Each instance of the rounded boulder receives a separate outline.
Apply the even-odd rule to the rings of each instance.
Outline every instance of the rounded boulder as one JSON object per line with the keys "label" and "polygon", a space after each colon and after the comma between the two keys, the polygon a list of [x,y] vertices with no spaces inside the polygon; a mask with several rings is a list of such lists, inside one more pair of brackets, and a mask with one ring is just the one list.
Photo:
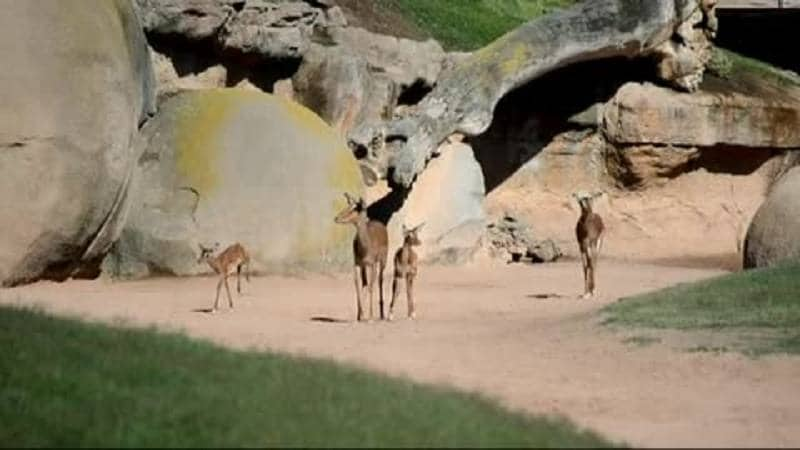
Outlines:
{"label": "rounded boulder", "polygon": [[773,187],[763,203],[756,212],[747,231],[744,247],[744,259],[743,264],[745,269],[771,266],[786,260],[800,258],[800,167],[795,167],[782,176]]}
{"label": "rounded boulder", "polygon": [[190,275],[211,272],[208,266],[197,261],[200,245],[241,243],[251,254],[253,271],[273,273],[334,269],[352,262],[353,227],[335,224],[333,218],[346,204],[343,191],[358,195],[361,191],[360,173],[354,158],[341,137],[310,110],[290,100],[251,90],[235,89],[184,91],[160,105],[159,114],[142,130],[144,150],[134,184],[135,197],[130,216],[121,237],[103,267],[114,276],[134,278],[157,274]]}

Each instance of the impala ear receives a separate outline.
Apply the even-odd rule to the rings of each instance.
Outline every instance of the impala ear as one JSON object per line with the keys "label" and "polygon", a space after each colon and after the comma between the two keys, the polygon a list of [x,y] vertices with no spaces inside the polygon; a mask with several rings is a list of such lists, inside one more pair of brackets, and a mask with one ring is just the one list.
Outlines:
{"label": "impala ear", "polygon": [[355,204],[355,200],[353,198],[348,192],[344,192],[343,194],[347,201],[348,205],[352,205]]}
{"label": "impala ear", "polygon": [[425,224],[425,222],[423,222],[419,224],[412,230],[416,232],[420,231]]}

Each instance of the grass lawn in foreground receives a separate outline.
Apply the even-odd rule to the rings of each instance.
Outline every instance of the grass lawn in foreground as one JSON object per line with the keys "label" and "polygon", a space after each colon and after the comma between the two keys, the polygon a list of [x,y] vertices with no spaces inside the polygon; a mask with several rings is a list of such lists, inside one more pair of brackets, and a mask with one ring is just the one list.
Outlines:
{"label": "grass lawn in foreground", "polygon": [[5,446],[228,446],[363,446],[370,447],[427,446],[508,446],[545,447],[608,446],[608,442],[591,433],[580,431],[566,422],[513,414],[484,399],[440,388],[424,386],[326,362],[267,353],[234,351],[179,335],[147,330],[111,327],[55,317],[27,309],[1,307],[0,312],[0,345],[4,354],[0,362],[0,445]]}
{"label": "grass lawn in foreground", "polygon": [[757,353],[800,353],[800,262],[796,261],[771,268],[753,270],[726,275],[699,282],[684,284],[621,300],[603,309],[606,318],[604,323],[631,327],[688,330],[707,330],[761,332],[767,338],[762,342],[754,343],[751,349]]}

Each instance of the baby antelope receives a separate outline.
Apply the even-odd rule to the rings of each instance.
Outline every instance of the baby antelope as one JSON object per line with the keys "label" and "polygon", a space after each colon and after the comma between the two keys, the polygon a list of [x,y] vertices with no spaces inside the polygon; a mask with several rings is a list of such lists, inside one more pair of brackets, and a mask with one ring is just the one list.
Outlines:
{"label": "baby antelope", "polygon": [[221,287],[224,283],[229,302],[229,306],[232,310],[234,306],[228,283],[228,279],[235,271],[237,275],[237,292],[241,295],[241,276],[242,266],[246,267],[245,275],[248,282],[250,281],[249,276],[250,257],[242,245],[238,243],[234,243],[216,256],[213,255],[219,249],[219,243],[215,243],[212,247],[205,247],[199,243],[200,253],[198,263],[206,262],[220,278],[217,284],[215,300],[211,312],[217,311]]}
{"label": "baby antelope", "polygon": [[380,318],[384,320],[383,278],[387,259],[388,247],[388,235],[385,225],[378,221],[369,219],[367,215],[367,208],[363,199],[357,199],[346,193],[347,206],[335,216],[334,221],[339,224],[351,224],[356,228],[356,233],[353,243],[354,265],[354,279],[357,302],[357,321],[365,321],[365,313],[362,301],[364,288],[368,288],[369,294],[369,312],[368,321],[373,319],[373,302],[375,282],[378,279]]}
{"label": "baby antelope", "polygon": [[407,314],[410,319],[415,319],[415,309],[413,289],[414,281],[418,268],[418,259],[413,247],[422,244],[417,234],[424,224],[422,223],[411,229],[402,226],[403,234],[403,244],[397,251],[394,258],[394,274],[392,286],[392,299],[389,307],[388,320],[393,320],[393,309],[399,289],[399,284],[401,279],[405,279],[407,302]]}
{"label": "baby antelope", "polygon": [[576,236],[580,250],[584,277],[584,293],[581,298],[590,298],[594,295],[595,285],[595,276],[597,265],[597,261],[602,245],[604,226],[602,218],[592,210],[592,203],[595,198],[599,197],[603,193],[598,191],[591,194],[573,194],[580,206],[581,210],[581,214],[576,225]]}

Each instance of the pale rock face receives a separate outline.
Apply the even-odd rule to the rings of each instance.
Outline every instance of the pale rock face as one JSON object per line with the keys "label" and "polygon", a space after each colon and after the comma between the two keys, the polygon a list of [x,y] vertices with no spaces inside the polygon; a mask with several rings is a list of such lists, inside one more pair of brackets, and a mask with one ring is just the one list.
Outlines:
{"label": "pale rock face", "polygon": [[139,126],[155,108],[155,81],[144,35],[131,2],[118,0],[55,1],[30,0],[19,2],[3,2],[3,12],[0,16],[0,52],[3,56],[4,68],[0,73],[0,208],[0,282],[10,285],[46,278],[59,280],[96,271],[99,261],[119,234],[130,198],[128,187],[138,156],[133,145]]}
{"label": "pale rock face", "polygon": [[428,170],[416,181],[403,206],[392,219],[389,230],[391,240],[399,242],[401,224],[412,227],[425,223],[419,234],[423,243],[417,251],[424,262],[461,263],[468,261],[480,246],[486,225],[486,218],[483,202],[485,191],[482,171],[476,160],[471,147],[463,143],[444,144],[441,150],[441,156],[433,160]]}

